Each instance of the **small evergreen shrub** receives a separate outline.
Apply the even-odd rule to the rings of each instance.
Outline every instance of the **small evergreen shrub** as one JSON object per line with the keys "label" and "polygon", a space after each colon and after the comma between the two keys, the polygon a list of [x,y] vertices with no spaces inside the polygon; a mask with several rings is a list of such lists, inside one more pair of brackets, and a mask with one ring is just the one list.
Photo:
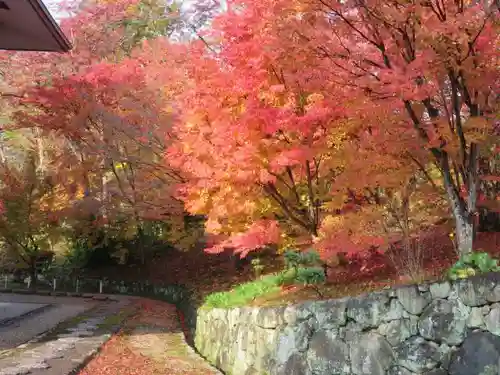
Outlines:
{"label": "small evergreen shrub", "polygon": [[300,284],[311,286],[323,283],[326,281],[326,276],[323,268],[317,266],[321,263],[320,255],[314,250],[312,249],[306,252],[299,252],[292,250],[288,250],[284,252],[286,270],[282,274],[281,285]]}
{"label": "small evergreen shrub", "polygon": [[289,249],[284,252],[285,264],[286,268],[297,268],[301,266],[314,266],[320,264],[321,260],[319,255],[316,251],[312,249],[306,252],[300,252],[293,250]]}
{"label": "small evergreen shrub", "polygon": [[299,268],[297,274],[295,278],[296,283],[305,284],[303,285],[309,286],[324,283],[326,280],[325,274],[323,269],[318,267],[308,267],[306,268]]}

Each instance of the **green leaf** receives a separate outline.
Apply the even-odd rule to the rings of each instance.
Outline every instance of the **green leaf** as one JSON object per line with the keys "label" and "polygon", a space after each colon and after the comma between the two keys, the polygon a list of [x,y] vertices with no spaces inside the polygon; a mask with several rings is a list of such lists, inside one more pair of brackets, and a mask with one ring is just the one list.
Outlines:
{"label": "green leaf", "polygon": [[295,280],[299,283],[306,285],[320,284],[326,281],[326,278],[323,269],[318,267],[309,267],[305,268],[299,268]]}
{"label": "green leaf", "polygon": [[448,276],[451,280],[455,280],[458,278],[464,278],[468,277],[471,273],[469,272],[471,268],[477,272],[478,271],[482,273],[494,271],[499,271],[498,261],[495,259],[493,259],[487,252],[482,251],[478,252],[474,252],[463,256],[448,270]]}
{"label": "green leaf", "polygon": [[461,259],[461,261],[465,264],[473,264],[475,261],[475,254],[471,253],[469,254],[465,254]]}
{"label": "green leaf", "polygon": [[491,267],[490,262],[491,259],[488,253],[483,252],[481,253],[472,253],[471,255],[472,265],[477,267],[482,272],[487,272],[490,268]]}

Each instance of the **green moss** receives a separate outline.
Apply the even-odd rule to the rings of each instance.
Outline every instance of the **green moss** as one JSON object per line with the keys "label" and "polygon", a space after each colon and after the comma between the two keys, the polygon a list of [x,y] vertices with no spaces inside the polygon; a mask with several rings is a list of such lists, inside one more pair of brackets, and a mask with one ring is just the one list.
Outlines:
{"label": "green moss", "polygon": [[98,324],[98,328],[104,328],[121,325],[123,321],[133,315],[135,311],[134,309],[126,308],[121,310],[118,313],[106,316],[106,317],[102,322]]}
{"label": "green moss", "polygon": [[42,341],[48,341],[53,340],[57,338],[59,334],[66,333],[70,327],[72,328],[85,321],[92,317],[92,311],[96,308],[93,308],[81,314],[59,323],[59,324],[47,332],[43,337]]}
{"label": "green moss", "polygon": [[82,314],[65,321],[66,325],[69,327],[75,326],[89,319],[90,319],[91,315],[87,313],[84,313]]}

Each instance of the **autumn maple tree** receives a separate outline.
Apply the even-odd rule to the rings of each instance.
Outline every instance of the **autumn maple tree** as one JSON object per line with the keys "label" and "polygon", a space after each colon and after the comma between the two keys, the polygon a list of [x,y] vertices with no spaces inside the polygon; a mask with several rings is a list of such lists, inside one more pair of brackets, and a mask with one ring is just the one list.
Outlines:
{"label": "autumn maple tree", "polygon": [[62,27],[72,39],[74,49],[67,55],[51,55],[40,53],[7,53],[3,55],[4,82],[9,94],[10,121],[4,130],[14,133],[30,132],[36,135],[35,142],[46,146],[38,154],[38,159],[46,168],[46,176],[51,180],[51,191],[38,206],[50,201],[50,217],[61,225],[72,227],[73,236],[93,237],[102,230],[123,238],[137,238],[137,253],[144,264],[145,258],[144,232],[156,221],[167,222],[167,231],[176,234],[176,241],[189,245],[182,203],[173,196],[173,186],[183,178],[164,163],[163,154],[168,143],[168,133],[172,115],[167,107],[168,92],[154,84],[159,72],[152,69],[144,70],[145,52],[134,55],[134,50],[140,49],[147,39],[168,35],[175,26],[177,15],[174,9],[157,1],[86,1],[70,9],[74,15],[62,21]]}
{"label": "autumn maple tree", "polygon": [[0,175],[1,179],[0,190],[0,198],[4,204],[0,216],[0,238],[2,242],[2,252],[12,255],[27,267],[32,281],[32,285],[36,285],[37,262],[41,256],[53,250],[53,246],[59,239],[63,233],[55,218],[57,210],[51,205],[50,198],[52,187],[46,175],[38,168],[39,164],[36,154],[28,152],[24,163],[16,167],[4,163],[0,163]]}
{"label": "autumn maple tree", "polygon": [[[429,169],[437,169],[442,176],[437,182],[427,179],[434,187],[443,189],[456,224],[456,240],[460,254],[472,251],[476,220],[479,183],[478,162],[484,142],[495,137],[494,121],[497,113],[498,64],[498,9],[494,3],[458,1],[298,1],[230,2],[228,11],[215,21],[212,36],[217,44],[206,54],[193,55],[197,62],[191,71],[193,81],[180,134],[182,144],[176,151],[183,169],[191,171],[190,187],[185,191],[189,210],[207,213],[210,229],[223,232],[228,220],[241,220],[233,229],[239,247],[245,228],[255,238],[259,219],[272,220],[282,215],[315,236],[322,217],[333,217],[327,203],[332,200],[340,211],[346,203],[351,204],[360,198],[367,205],[367,190],[380,189],[386,193],[407,181],[416,173],[428,174]],[[267,222],[259,228],[272,237],[260,237],[260,241],[275,241],[276,233]],[[263,211],[260,195],[279,208]],[[318,160],[330,173],[319,176]],[[297,186],[301,189],[295,203],[291,203]]]}
{"label": "autumn maple tree", "polygon": [[[494,135],[494,121],[497,114],[498,64],[498,8],[493,2],[439,1],[385,2],[379,1],[345,2],[321,1],[306,10],[304,20],[312,25],[302,36],[325,64],[330,64],[339,83],[363,92],[366,99],[366,109],[381,104],[393,108],[393,112],[405,114],[406,118],[392,124],[403,129],[413,129],[418,138],[415,148],[428,150],[431,162],[439,168],[448,201],[456,223],[456,236],[459,253],[472,251],[477,211],[478,183],[478,162],[482,141]],[[374,129],[387,127],[367,117],[365,126]],[[383,153],[383,146],[400,147],[400,142],[389,145],[381,144],[379,150]]]}
{"label": "autumn maple tree", "polygon": [[[234,52],[229,48],[217,55],[228,64],[225,68],[212,56],[204,54],[204,45],[200,43],[191,49],[189,61],[185,61],[186,86],[179,98],[180,115],[175,129],[177,141],[169,150],[167,158],[170,163],[182,170],[187,180],[181,190],[181,196],[185,201],[190,212],[207,215],[207,232],[228,236],[226,240],[209,250],[217,253],[227,247],[234,248],[244,256],[247,252],[272,243],[290,244],[289,240],[302,238],[310,243],[311,238],[317,236],[325,204],[333,200],[329,191],[341,166],[337,147],[344,134],[326,126],[329,121],[341,121],[342,115],[320,95],[306,92],[291,78],[279,73],[280,66],[263,60],[260,74],[253,74],[257,61],[248,59],[250,55],[230,55]],[[233,36],[227,32],[226,37],[230,40]],[[242,48],[236,42],[234,48]]]}
{"label": "autumn maple tree", "polygon": [[[190,16],[181,15],[180,8],[155,0],[98,0],[72,4],[72,15],[61,23],[75,46],[71,53],[64,55],[2,53],[4,102],[11,108],[9,131],[33,133],[39,160],[52,180],[52,190],[40,204],[50,201],[60,220],[75,227],[92,217],[91,224],[142,239],[149,222],[159,221],[170,225],[169,237],[185,245],[200,240],[198,230],[193,241],[187,241],[185,213],[206,217],[205,231],[221,240],[206,249],[214,253],[233,247],[241,256],[267,245],[317,247],[325,258],[342,251],[353,252],[368,246],[390,247],[401,239],[407,248],[421,230],[450,215],[454,218],[457,247],[461,254],[472,251],[479,207],[491,207],[496,198],[498,89],[498,6],[492,2],[438,0],[388,1],[279,0],[227,1],[227,8],[206,25],[206,16],[217,13],[211,1],[201,1]],[[140,258],[145,261],[144,244],[138,241]],[[188,41],[180,37],[188,29],[192,34]]]}

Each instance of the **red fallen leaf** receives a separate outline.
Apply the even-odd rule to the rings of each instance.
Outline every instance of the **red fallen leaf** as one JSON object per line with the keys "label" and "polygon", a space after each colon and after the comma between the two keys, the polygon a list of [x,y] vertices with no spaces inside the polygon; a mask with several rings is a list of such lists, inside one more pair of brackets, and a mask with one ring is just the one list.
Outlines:
{"label": "red fallen leaf", "polygon": [[123,342],[123,338],[120,334],[111,338],[103,347],[99,355],[95,358],[83,369],[79,373],[79,375],[147,375],[154,374],[154,367],[151,360],[141,355],[130,350]]}

